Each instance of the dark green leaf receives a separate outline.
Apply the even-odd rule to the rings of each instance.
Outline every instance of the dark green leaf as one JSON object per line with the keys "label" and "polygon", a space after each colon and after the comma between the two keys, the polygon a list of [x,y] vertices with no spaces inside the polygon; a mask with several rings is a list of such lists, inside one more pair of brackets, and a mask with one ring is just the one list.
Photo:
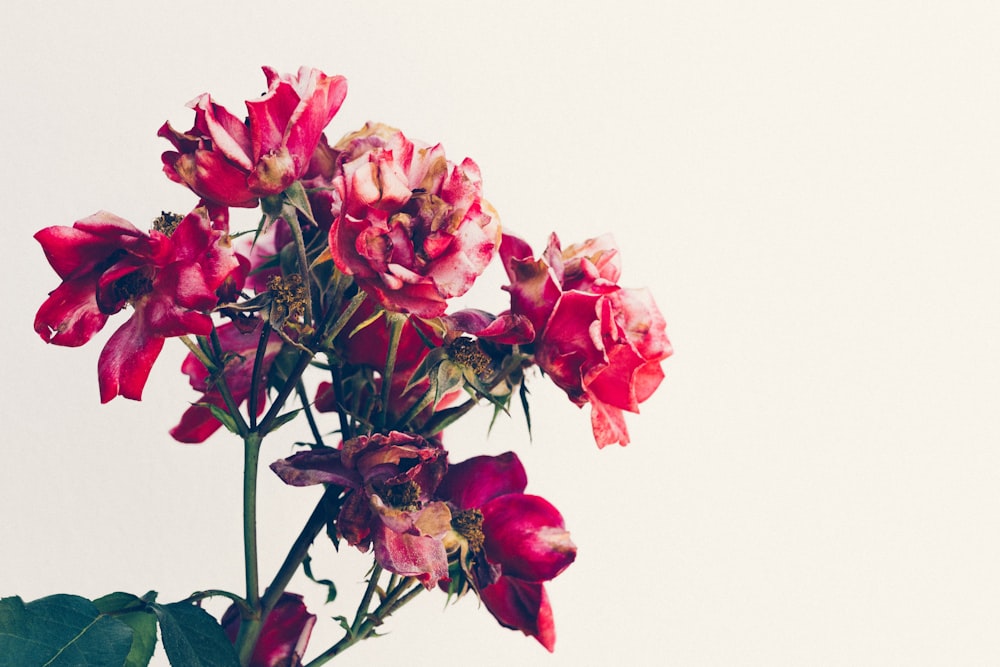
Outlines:
{"label": "dark green leaf", "polygon": [[303,571],[309,579],[316,583],[327,587],[328,592],[326,602],[327,604],[334,601],[337,595],[337,590],[333,581],[329,579],[318,579],[313,575],[311,567],[311,557],[307,555],[303,561]]}
{"label": "dark green leaf", "polygon": [[95,600],[94,604],[102,614],[110,615],[132,628],[133,632],[131,649],[125,661],[125,667],[146,667],[152,657],[156,643],[156,616],[149,607],[146,601],[131,594],[116,592]]}
{"label": "dark green leaf", "polygon": [[26,604],[18,597],[0,599],[0,667],[123,667],[131,647],[133,631],[128,625],[110,616],[102,615],[93,603],[79,596],[60,594],[42,598]]}
{"label": "dark green leaf", "polygon": [[520,386],[519,393],[521,403],[524,413],[528,431],[529,441],[532,439],[531,422],[530,412],[528,398],[528,390],[526,385],[523,381]]}
{"label": "dark green leaf", "polygon": [[163,646],[172,667],[239,667],[239,660],[233,647],[218,622],[204,610],[190,603],[179,602],[165,605],[156,604],[152,605],[160,623]]}

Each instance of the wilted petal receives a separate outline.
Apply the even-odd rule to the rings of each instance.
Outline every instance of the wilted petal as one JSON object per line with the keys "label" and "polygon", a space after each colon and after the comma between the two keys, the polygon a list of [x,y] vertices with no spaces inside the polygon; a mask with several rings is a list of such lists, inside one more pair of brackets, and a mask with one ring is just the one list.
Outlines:
{"label": "wilted petal", "polygon": [[496,456],[478,456],[459,463],[451,464],[445,477],[437,489],[439,497],[448,500],[461,509],[478,508],[497,496],[522,493],[527,485],[526,473],[521,462],[514,452],[509,452]]}
{"label": "wilted petal", "polygon": [[555,641],[555,630],[552,610],[544,586],[540,583],[525,582],[509,577],[501,577],[497,582],[482,589],[479,593],[479,597],[502,626],[522,631],[526,635],[534,637],[550,652],[554,651]]}
{"label": "wilted petal", "polygon": [[623,446],[629,445],[630,439],[622,410],[613,406],[605,404],[592,395],[590,399],[592,429],[598,448],[617,443]]}
{"label": "wilted petal", "polygon": [[65,281],[52,292],[37,312],[34,323],[35,330],[45,341],[65,346],[79,346],[90,340],[106,323],[108,315],[101,312],[96,300],[96,287],[94,281],[85,275],[84,279]]}
{"label": "wilted petal", "polygon": [[151,333],[137,312],[110,337],[101,353],[98,363],[99,382],[101,402],[105,403],[118,395],[135,400],[141,400],[142,391],[151,369],[163,346],[164,338]]}
{"label": "wilted petal", "polygon": [[340,450],[330,449],[318,449],[299,453],[287,458],[276,461],[269,466],[285,483],[294,486],[306,486],[324,483],[332,483],[347,487],[358,488],[362,481],[356,471],[347,469],[342,463]]}
{"label": "wilted petal", "polygon": [[435,587],[440,581],[448,580],[448,571],[447,554],[440,538],[427,535],[417,535],[395,532],[378,520],[373,524],[372,537],[375,547],[375,558],[382,567],[389,571],[402,576],[414,576],[428,589]]}
{"label": "wilted petal", "polygon": [[576,548],[571,540],[561,515],[553,505],[539,496],[520,494],[507,494],[495,498],[482,506],[486,553],[490,560],[501,564],[503,576],[511,576],[530,581],[543,581],[553,579],[576,559]]}

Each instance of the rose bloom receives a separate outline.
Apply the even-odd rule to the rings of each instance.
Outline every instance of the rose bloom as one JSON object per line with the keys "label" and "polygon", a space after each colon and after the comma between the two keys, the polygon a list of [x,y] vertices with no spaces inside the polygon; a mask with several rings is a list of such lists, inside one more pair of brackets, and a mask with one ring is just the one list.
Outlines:
{"label": "rose bloom", "polygon": [[340,169],[333,182],[340,205],[329,232],[330,252],[339,270],[354,277],[358,284],[388,310],[410,313],[427,319],[444,314],[447,299],[464,294],[491,261],[501,236],[498,216],[482,196],[481,177],[476,163],[467,158],[458,166],[446,160],[441,144],[429,146],[411,141],[398,130],[386,126],[370,124],[358,132],[348,135],[336,147]]}
{"label": "rose bloom", "polygon": [[247,101],[248,121],[244,121],[212,101],[209,94],[202,94],[188,105],[195,110],[195,124],[186,134],[174,130],[168,122],[157,133],[171,142],[176,150],[162,153],[164,172],[171,180],[185,185],[205,200],[231,206],[255,207],[259,198],[279,194],[305,173],[324,129],[339,109],[346,95],[347,87],[346,78],[339,76],[331,77],[316,69],[301,68],[296,75],[279,74],[269,67],[263,67],[269,90],[262,97]]}
{"label": "rose bloom", "polygon": [[628,289],[618,286],[620,267],[617,248],[609,235],[563,249],[554,233],[543,256],[535,260],[531,249],[522,239],[505,234],[500,252],[510,281],[511,311],[530,318],[535,330],[534,352],[536,363],[578,405],[590,403],[592,428],[598,447],[613,443],[628,444],[629,437],[622,411],[638,412],[638,405],[649,398],[664,377],[660,362],[672,354],[672,347],[666,335],[666,323],[647,289]]}
{"label": "rose bloom", "polygon": [[555,648],[555,630],[552,611],[543,583],[556,577],[576,559],[576,548],[565,528],[563,518],[556,508],[543,498],[524,493],[528,479],[519,458],[512,451],[498,456],[478,456],[450,466],[438,489],[438,496],[447,500],[454,509],[458,530],[473,552],[474,570],[469,574],[480,598],[501,625],[534,637],[550,652]]}
{"label": "rose bloom", "polygon": [[161,217],[161,229],[143,233],[127,221],[105,211],[76,222],[72,227],[57,226],[44,229],[35,234],[47,258],[63,282],[43,303],[35,318],[34,329],[47,342],[67,346],[81,346],[103,327],[109,316],[131,304],[135,312],[109,339],[99,358],[98,366],[101,401],[106,402],[119,395],[138,401],[149,374],[166,338],[190,334],[209,335],[213,326],[210,313],[220,301],[217,291],[239,267],[239,260],[230,245],[225,214],[210,218],[208,209],[200,206],[177,223],[179,216]]}
{"label": "rose bloom", "polygon": [[295,486],[305,486],[323,483],[337,484],[350,490],[343,502],[336,523],[338,534],[351,545],[365,551],[374,544],[375,560],[385,569],[399,575],[417,577],[427,589],[448,578],[447,556],[442,540],[450,529],[450,511],[444,503],[433,499],[433,495],[447,468],[446,453],[441,445],[412,434],[391,431],[353,438],[343,443],[340,449],[327,448],[301,452],[273,463],[270,467],[285,483]]}
{"label": "rose bloom", "polygon": [[[299,667],[316,621],[316,616],[308,612],[301,595],[284,592],[266,619],[247,667]],[[235,644],[242,621],[237,607],[233,603],[222,616],[221,624],[230,642]]]}

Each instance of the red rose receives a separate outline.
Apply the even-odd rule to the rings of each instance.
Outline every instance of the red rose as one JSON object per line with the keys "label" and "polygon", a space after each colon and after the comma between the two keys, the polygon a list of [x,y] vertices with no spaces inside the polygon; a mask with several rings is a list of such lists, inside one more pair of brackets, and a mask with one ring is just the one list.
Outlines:
{"label": "red rose", "polygon": [[72,227],[58,226],[43,229],[35,235],[53,268],[64,281],[40,307],[33,325],[44,341],[67,346],[81,346],[103,327],[109,316],[131,304],[135,313],[107,341],[98,362],[101,401],[106,402],[118,395],[139,400],[150,371],[161,350],[165,338],[190,334],[207,335],[213,330],[210,314],[220,300],[216,292],[239,267],[239,261],[230,244],[225,216],[210,219],[208,210],[199,206],[171,229],[169,224],[146,235],[124,219],[103,211],[75,223]]}
{"label": "red rose", "polygon": [[263,97],[246,102],[249,117],[246,123],[204,94],[189,103],[196,113],[194,126],[186,133],[177,132],[166,122],[157,133],[171,142],[177,150],[162,153],[164,172],[171,180],[186,185],[205,200],[232,206],[255,207],[259,198],[281,193],[307,171],[324,129],[339,109],[346,95],[347,83],[342,76],[330,77],[315,69],[301,68],[297,75],[280,75],[268,67],[263,67],[269,88]]}

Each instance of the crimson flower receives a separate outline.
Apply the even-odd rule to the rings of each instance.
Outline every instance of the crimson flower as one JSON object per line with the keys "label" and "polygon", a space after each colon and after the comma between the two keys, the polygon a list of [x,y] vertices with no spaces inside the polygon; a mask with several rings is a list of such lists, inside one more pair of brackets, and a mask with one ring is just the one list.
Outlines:
{"label": "crimson flower", "polygon": [[158,228],[144,234],[129,222],[105,211],[76,222],[72,227],[58,226],[43,229],[35,235],[51,265],[63,281],[41,305],[34,322],[35,331],[47,342],[67,346],[81,346],[103,327],[109,317],[129,304],[135,309],[131,317],[111,336],[100,355],[98,366],[101,401],[106,402],[119,395],[138,401],[150,371],[167,337],[191,334],[209,335],[213,325],[209,314],[220,301],[216,292],[240,264],[230,245],[225,215],[211,219],[207,208],[198,207],[177,223],[178,216],[166,214],[157,221]]}
{"label": "crimson flower", "polygon": [[[265,620],[248,667],[299,667],[317,617],[307,611],[300,595],[284,592]],[[238,609],[234,603],[227,609],[222,618],[221,624],[229,640],[235,644],[242,621]]]}
{"label": "crimson flower", "polygon": [[209,94],[202,94],[188,105],[196,111],[194,126],[186,133],[177,132],[167,121],[157,134],[169,140],[177,150],[162,153],[164,172],[171,180],[185,185],[205,200],[231,206],[256,207],[258,198],[279,194],[305,173],[324,129],[339,109],[346,95],[347,83],[343,76],[328,76],[316,69],[301,68],[296,75],[280,74],[268,67],[263,67],[269,90],[261,98],[247,101],[248,119],[246,123],[222,106],[214,103]]}
{"label": "crimson flower", "polygon": [[338,533],[351,545],[365,551],[374,544],[375,560],[385,569],[396,574],[417,577],[427,589],[448,578],[447,557],[442,540],[450,528],[451,513],[443,502],[432,500],[434,492],[447,468],[446,453],[440,445],[415,435],[393,431],[354,438],[343,443],[341,449],[319,449],[301,452],[273,463],[270,467],[285,483],[298,487],[330,482],[349,489],[336,522]]}
{"label": "crimson flower", "polygon": [[[179,423],[170,432],[171,436],[181,443],[202,443],[222,425],[204,404],[210,404],[227,411],[227,406],[218,387],[216,379],[211,377],[205,366],[193,353],[188,353],[180,369],[189,376],[191,387],[204,393],[201,399],[185,411]],[[261,333],[258,320],[258,327],[245,332],[231,322],[218,327],[217,332],[223,352],[224,367],[223,376],[235,402],[241,404],[250,399],[252,374]],[[263,359],[262,378],[266,378],[266,374],[282,346],[282,340],[272,332],[269,336]],[[258,415],[263,411],[266,401],[266,382],[261,382],[254,405]]]}
{"label": "crimson flower", "polygon": [[599,448],[612,443],[628,444],[629,437],[622,411],[638,412],[638,405],[649,398],[664,377],[660,363],[673,353],[666,333],[665,321],[648,290],[622,288],[617,283],[620,273],[618,250],[609,234],[563,250],[554,233],[542,258],[534,259],[531,248],[516,236],[504,235],[500,251],[511,285],[507,288],[511,295],[512,312],[530,318],[535,330],[534,350],[536,363],[579,406],[590,402],[593,433]]}
{"label": "crimson flower", "polygon": [[552,611],[543,583],[554,578],[575,560],[576,550],[559,511],[544,498],[523,493],[527,483],[526,473],[516,453],[508,452],[498,456],[478,456],[450,466],[438,489],[438,496],[447,500],[456,510],[454,524],[468,541],[476,559],[485,556],[486,563],[478,562],[470,576],[480,598],[501,625],[518,630],[535,638],[550,652],[554,650],[555,630]]}
{"label": "crimson flower", "polygon": [[329,234],[330,252],[339,270],[354,277],[357,283],[387,309],[433,319],[446,311],[446,300],[465,293],[490,262],[500,239],[499,217],[483,197],[479,167],[468,157],[458,166],[446,160],[441,144],[429,146],[408,140],[399,130],[382,125],[370,125],[342,139],[336,148],[341,171],[332,181],[342,206],[335,216]]}

